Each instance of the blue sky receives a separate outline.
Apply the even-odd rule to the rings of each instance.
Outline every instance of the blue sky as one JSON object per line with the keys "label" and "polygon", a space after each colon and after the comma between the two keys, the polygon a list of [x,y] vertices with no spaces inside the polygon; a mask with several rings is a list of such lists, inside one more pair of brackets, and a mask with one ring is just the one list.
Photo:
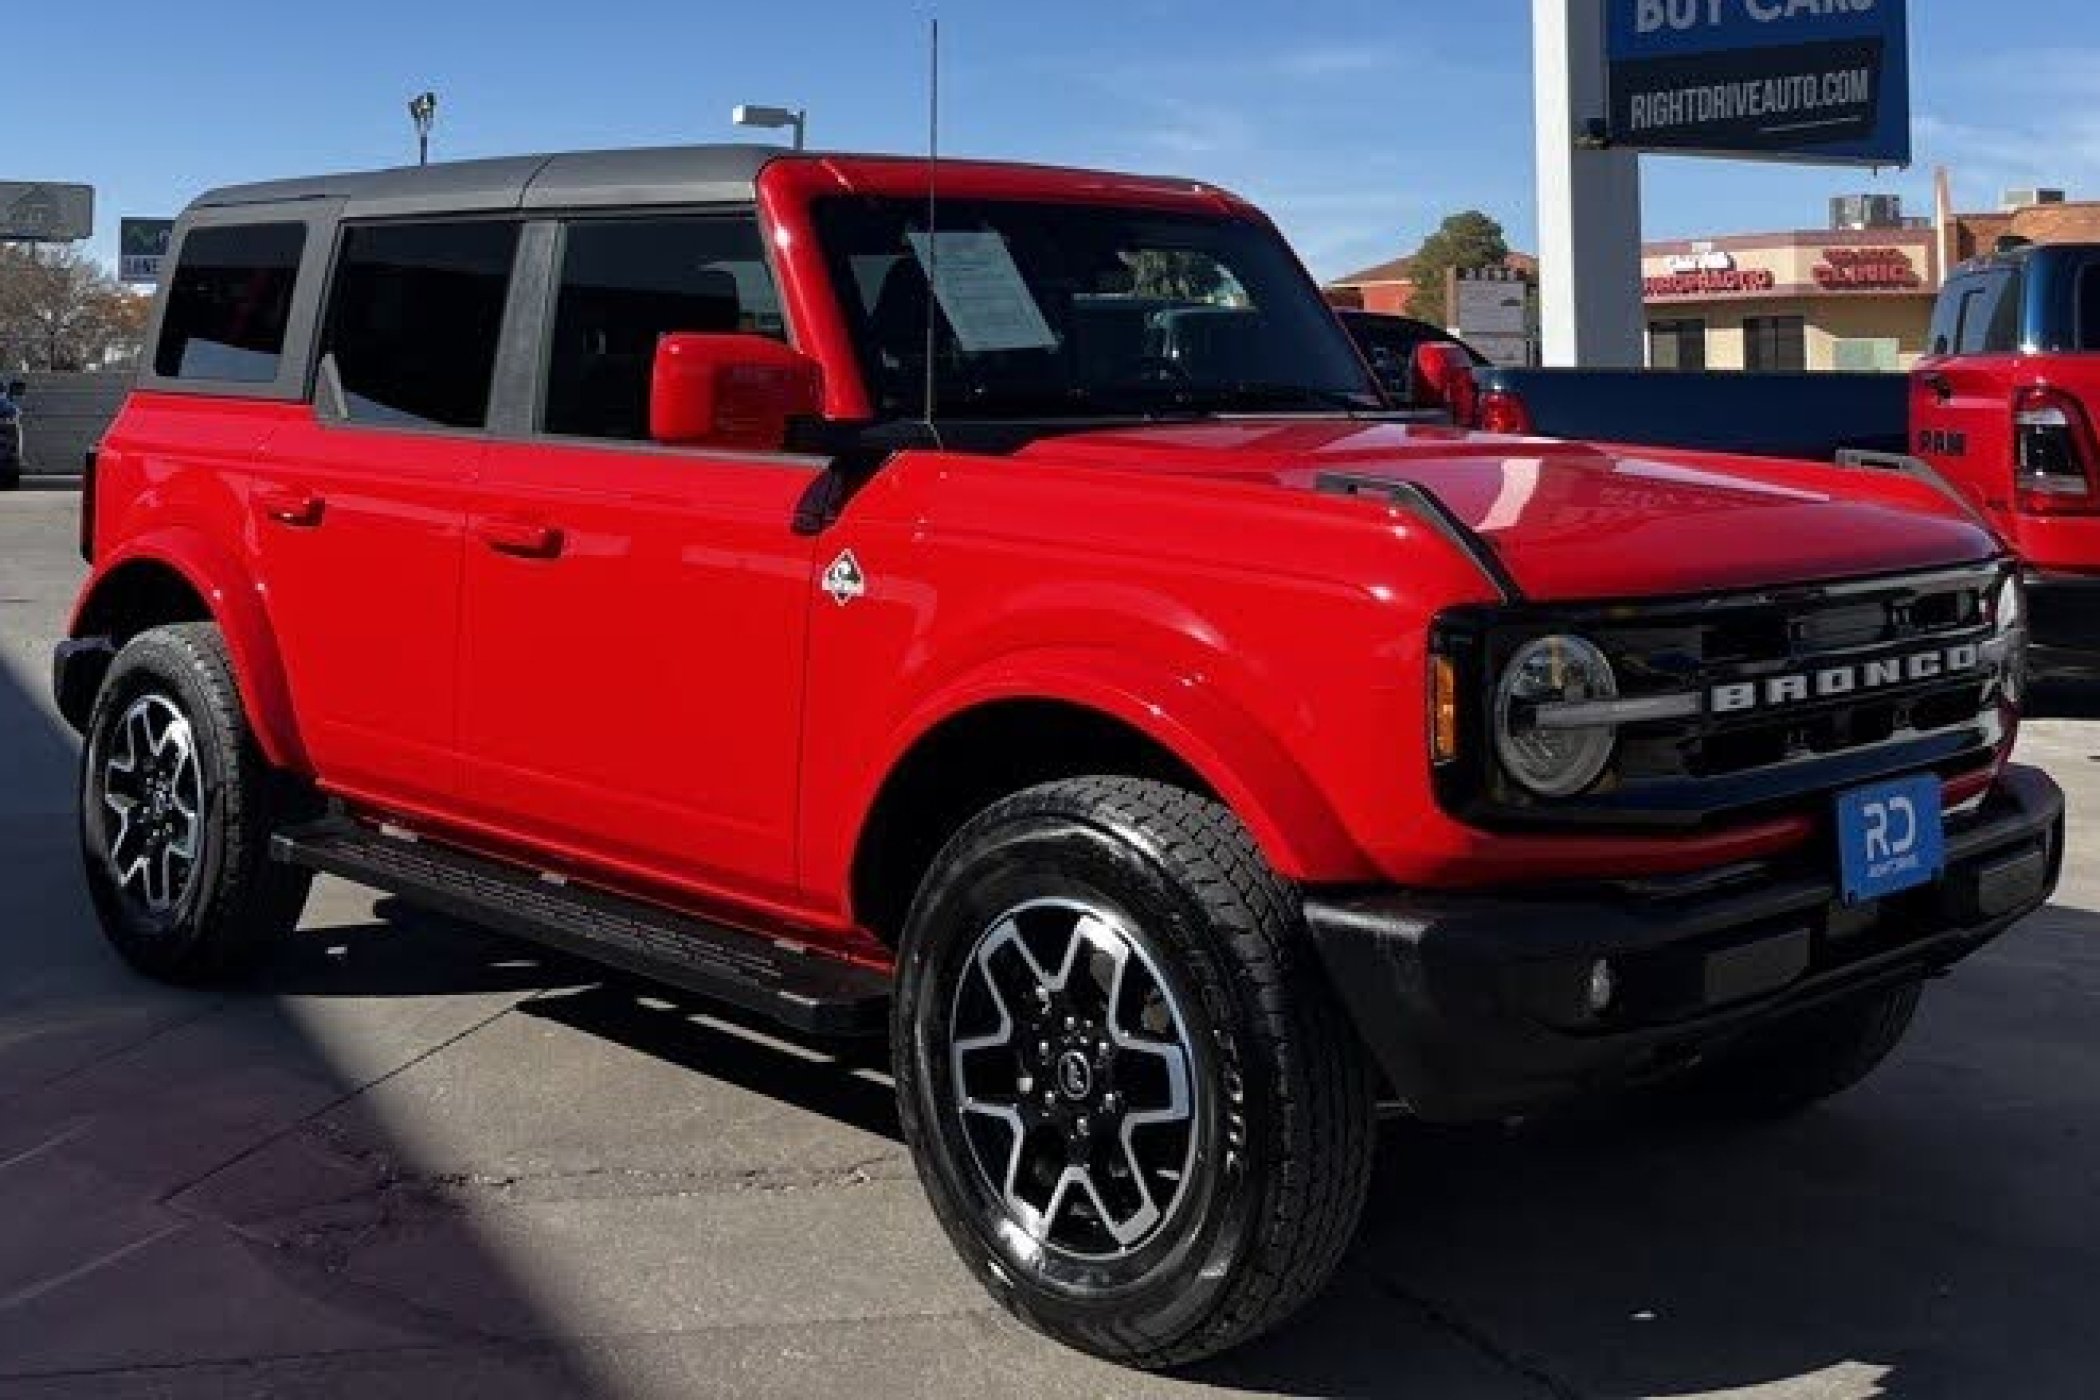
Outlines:
{"label": "blue sky", "polygon": [[[734,138],[726,113],[739,100],[810,106],[812,144],[885,151],[924,148],[924,4],[877,0],[646,0],[556,4],[486,0],[356,4],[100,2],[16,7],[8,22],[9,77],[0,94],[8,134],[5,177],[84,180],[99,187],[97,254],[111,259],[118,215],[174,213],[196,190],[227,181],[398,163],[411,156],[405,99],[427,85],[441,93],[440,157]],[[1529,0],[1112,0],[944,0],[944,148],[950,152],[1196,175],[1234,187],[1272,210],[1317,273],[1327,276],[1407,251],[1449,210],[1476,205],[1503,219],[1520,247],[1533,242]],[[1912,0],[1918,167],[1900,174],[1648,158],[1645,226],[1654,238],[1818,225],[1829,194],[1892,189],[1929,213],[1931,166],[1951,165],[1962,207],[1988,207],[2004,186],[2049,183],[2100,198],[2100,111],[2090,100],[2100,61],[2100,9],[2089,0]]]}

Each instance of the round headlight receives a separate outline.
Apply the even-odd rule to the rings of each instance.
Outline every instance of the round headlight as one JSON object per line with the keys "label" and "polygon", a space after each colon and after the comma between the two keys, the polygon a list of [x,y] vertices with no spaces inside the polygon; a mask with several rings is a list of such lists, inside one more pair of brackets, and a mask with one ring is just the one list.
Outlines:
{"label": "round headlight", "polygon": [[1540,797],[1568,797],[1590,786],[1602,774],[1615,748],[1616,730],[1610,727],[1567,728],[1539,726],[1537,713],[1540,706],[1617,699],[1616,678],[1607,658],[1596,646],[1578,637],[1553,636],[1531,641],[1516,653],[1502,675],[1496,696],[1497,746],[1503,765],[1513,778]]}

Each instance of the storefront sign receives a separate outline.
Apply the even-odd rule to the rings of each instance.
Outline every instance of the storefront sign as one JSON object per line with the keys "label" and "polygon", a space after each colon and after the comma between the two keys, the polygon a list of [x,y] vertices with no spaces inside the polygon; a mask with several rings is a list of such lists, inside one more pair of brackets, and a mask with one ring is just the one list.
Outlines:
{"label": "storefront sign", "polygon": [[1825,261],[1814,268],[1813,275],[1818,285],[1826,291],[1902,291],[1919,289],[1924,283],[1909,254],[1898,247],[1877,248],[1833,248],[1826,251]]}
{"label": "storefront sign", "polygon": [[1608,0],[1609,139],[1627,149],[1837,163],[1908,165],[1911,156],[1907,0]]}
{"label": "storefront sign", "polygon": [[1698,248],[1695,244],[1695,250],[1692,254],[1671,255],[1666,263],[1669,273],[1678,275],[1702,272],[1723,272],[1735,270],[1736,264],[1733,254],[1709,248]]}
{"label": "storefront sign", "polygon": [[1776,286],[1775,274],[1765,269],[1737,269],[1732,267],[1725,270],[1681,272],[1673,271],[1666,275],[1644,278],[1644,295],[1650,298],[1685,297],[1705,295],[1769,292]]}

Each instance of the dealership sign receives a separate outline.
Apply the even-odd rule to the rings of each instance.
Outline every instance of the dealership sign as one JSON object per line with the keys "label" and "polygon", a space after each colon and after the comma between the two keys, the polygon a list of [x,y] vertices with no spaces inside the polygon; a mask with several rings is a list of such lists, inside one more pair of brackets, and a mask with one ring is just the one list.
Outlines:
{"label": "dealership sign", "polygon": [[1625,149],[1824,162],[1906,166],[1911,158],[1906,0],[1608,0],[1609,139]]}
{"label": "dealership sign", "polygon": [[174,220],[168,219],[124,218],[120,220],[119,255],[119,275],[121,280],[130,283],[152,284],[160,280],[173,232]]}

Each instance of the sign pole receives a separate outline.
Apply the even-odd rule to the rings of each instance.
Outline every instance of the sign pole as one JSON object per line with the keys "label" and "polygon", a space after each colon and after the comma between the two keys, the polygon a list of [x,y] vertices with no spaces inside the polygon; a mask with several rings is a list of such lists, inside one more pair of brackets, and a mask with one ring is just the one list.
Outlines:
{"label": "sign pole", "polygon": [[1606,116],[1605,66],[1606,0],[1533,0],[1538,201],[1541,266],[1541,323],[1543,362],[1551,367],[1638,368],[1645,362],[1641,290],[1641,195],[1637,154],[1586,145],[1590,123]]}

